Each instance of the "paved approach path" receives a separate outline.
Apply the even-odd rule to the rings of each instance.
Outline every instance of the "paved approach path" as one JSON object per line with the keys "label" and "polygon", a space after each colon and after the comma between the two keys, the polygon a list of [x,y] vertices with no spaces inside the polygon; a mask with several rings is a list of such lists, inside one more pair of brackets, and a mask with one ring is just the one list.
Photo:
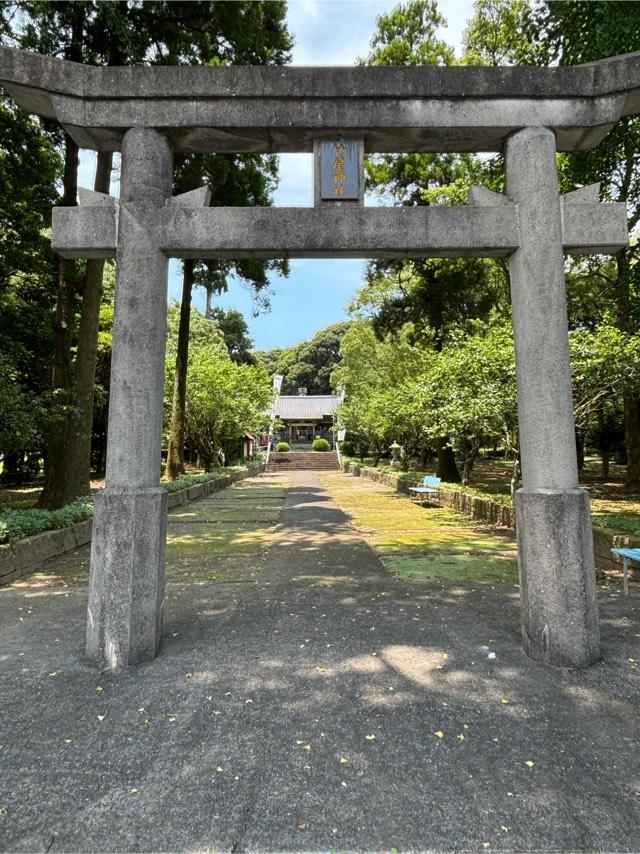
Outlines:
{"label": "paved approach path", "polygon": [[[301,474],[287,481],[264,477],[241,485],[174,513],[172,559],[183,556],[168,588],[165,650],[156,662],[117,674],[98,674],[82,657],[86,589],[38,585],[0,590],[0,851],[331,850],[636,850],[640,849],[639,602],[603,592],[604,663],[584,672],[553,671],[528,662],[519,650],[517,602],[513,584],[402,582],[390,575],[314,474]],[[245,533],[234,537],[197,529],[209,520],[235,518],[242,514]],[[214,582],[194,568],[208,563],[211,572],[228,561],[227,572]],[[244,556],[214,558],[221,542]],[[266,514],[262,523],[251,521],[251,506]]]}

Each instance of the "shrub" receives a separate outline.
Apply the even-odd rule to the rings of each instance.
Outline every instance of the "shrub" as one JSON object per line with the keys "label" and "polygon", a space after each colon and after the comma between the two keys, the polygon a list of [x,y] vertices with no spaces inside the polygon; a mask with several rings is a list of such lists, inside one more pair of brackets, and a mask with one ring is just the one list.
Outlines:
{"label": "shrub", "polygon": [[180,477],[173,481],[162,482],[161,485],[166,491],[172,493],[189,487],[221,478],[238,471],[260,465],[260,460],[256,461],[223,467],[219,467],[210,472],[187,474]]}
{"label": "shrub", "polygon": [[312,446],[312,450],[320,452],[326,452],[330,450],[330,444],[326,439],[322,438],[318,438],[313,441]]}
{"label": "shrub", "polygon": [[278,442],[276,446],[276,452],[286,452],[290,451],[290,447],[288,443],[286,442]]}
{"label": "shrub", "polygon": [[93,503],[91,497],[83,497],[57,510],[52,511],[35,509],[22,510],[7,508],[0,511],[0,543],[14,543],[21,539],[52,529],[62,528],[77,522],[91,518],[93,513]]}

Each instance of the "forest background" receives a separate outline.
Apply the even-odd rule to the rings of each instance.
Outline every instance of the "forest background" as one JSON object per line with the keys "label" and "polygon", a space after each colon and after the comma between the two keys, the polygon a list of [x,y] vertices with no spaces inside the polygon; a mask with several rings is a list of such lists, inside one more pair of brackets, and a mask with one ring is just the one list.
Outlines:
{"label": "forest background", "polygon": [[[512,457],[514,488],[519,479],[515,378],[507,265],[496,260],[371,261],[365,283],[350,304],[352,320],[321,331],[310,341],[284,350],[254,352],[244,317],[215,305],[232,276],[246,282],[258,310],[268,310],[270,274],[287,275],[286,261],[182,264],[182,301],[169,309],[166,400],[166,472],[175,479],[185,470],[185,450],[210,469],[222,447],[230,457],[243,430],[261,430],[271,396],[270,374],[284,374],[284,392],[326,393],[342,384],[348,393],[341,415],[353,453],[379,458],[395,440],[403,446],[405,466],[434,457],[443,479],[470,481],[479,452],[489,449]],[[0,109],[0,452],[5,483],[44,475],[40,507],[58,508],[89,492],[92,477],[104,471],[114,290],[114,266],[101,261],[71,262],[55,257],[49,248],[51,206],[76,204],[79,151],[60,127],[23,115],[4,94]],[[567,289],[579,459],[587,446],[600,454],[605,479],[612,458],[624,466],[627,489],[640,489],[640,306],[636,230],[640,213],[639,119],[624,119],[594,151],[558,156],[561,191],[599,181],[601,200],[626,203],[632,243],[615,256],[567,260]],[[290,61],[292,45],[284,2],[4,2],[0,7],[1,43],[89,64],[283,64]],[[640,3],[617,2],[549,2],[532,5],[524,0],[478,0],[464,35],[462,57],[447,43],[445,22],[435,0],[411,0],[378,17],[365,65],[426,65],[577,64],[640,49]],[[367,158],[367,191],[397,205],[464,204],[472,183],[503,192],[502,156],[411,154]],[[277,156],[193,155],[176,160],[175,194],[208,184],[214,205],[270,205],[278,179]],[[94,189],[108,192],[114,165],[109,154],[98,155]],[[191,309],[192,294],[199,287],[205,294],[205,313]]]}

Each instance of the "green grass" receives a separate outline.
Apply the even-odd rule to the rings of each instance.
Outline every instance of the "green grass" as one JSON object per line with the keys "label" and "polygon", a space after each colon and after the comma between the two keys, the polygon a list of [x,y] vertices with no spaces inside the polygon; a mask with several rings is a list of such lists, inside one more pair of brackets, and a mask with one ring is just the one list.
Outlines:
{"label": "green grass", "polygon": [[632,515],[628,513],[607,513],[595,512],[593,515],[593,524],[599,527],[607,528],[619,531],[629,532],[640,536],[640,513],[637,515]]}
{"label": "green grass", "polygon": [[386,569],[399,579],[406,581],[441,580],[462,582],[466,581],[481,582],[518,582],[518,569],[515,561],[484,554],[434,554],[419,556],[391,556],[385,555],[382,559]]}
{"label": "green grass", "polygon": [[388,487],[365,479],[351,478],[336,474],[323,474],[322,479],[336,502],[350,517],[356,528],[378,551],[386,568],[395,576],[407,580],[434,579],[438,578],[461,581],[517,581],[516,545],[513,533],[487,527],[453,510],[436,506],[420,506],[410,501],[408,497],[394,492]]}
{"label": "green grass", "polygon": [[[616,532],[636,534],[640,537],[640,494],[626,489],[623,484],[624,467],[612,463],[610,479],[603,481],[600,471],[600,460],[596,457],[587,457],[580,479],[581,485],[590,491],[594,526]],[[463,487],[459,484],[442,484],[448,488],[507,506],[512,506],[510,484],[513,462],[494,458],[480,458],[474,467],[471,485]],[[391,468],[383,462],[375,470],[394,474],[412,482],[420,479],[425,474],[433,474],[435,470],[433,466],[427,470],[415,469],[403,473]],[[346,458],[357,465],[365,465],[372,468],[372,460],[368,459],[363,463],[357,458]]]}

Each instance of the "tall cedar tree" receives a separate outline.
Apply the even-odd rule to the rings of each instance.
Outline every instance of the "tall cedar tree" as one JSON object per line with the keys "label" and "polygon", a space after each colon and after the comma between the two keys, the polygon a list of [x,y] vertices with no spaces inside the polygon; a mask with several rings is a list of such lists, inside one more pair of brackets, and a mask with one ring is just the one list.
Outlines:
{"label": "tall cedar tree", "polygon": [[[273,0],[261,3],[239,2],[110,2],[74,2],[36,2],[8,4],[22,14],[5,16],[4,20],[20,21],[20,31],[10,33],[10,39],[19,46],[79,62],[94,64],[187,64],[245,62],[284,62],[292,43],[284,25],[285,3]],[[53,509],[89,491],[89,459],[97,337],[97,324],[102,288],[102,264],[88,263],[81,287],[77,265],[59,260],[58,271],[52,378],[52,399],[45,465],[45,486],[39,505]],[[74,205],[77,193],[78,148],[70,137],[64,133],[65,165],[61,205]],[[98,156],[95,189],[108,191],[111,167],[108,155]],[[72,357],[77,296],[80,289],[83,293],[75,366]],[[267,172],[276,168],[270,163]]]}
{"label": "tall cedar tree", "polygon": [[[204,286],[206,293],[206,317],[211,316],[211,294],[226,291],[228,276],[235,276],[249,285],[256,305],[268,307],[268,299],[265,295],[268,285],[268,271],[275,271],[282,275],[288,274],[288,263],[280,260],[266,261],[251,259],[234,261],[211,261],[205,264],[188,259],[183,262],[183,279],[180,321],[167,456],[167,473],[172,480],[184,473],[184,455],[186,431],[186,405],[189,335],[193,284]],[[178,158],[176,165],[175,193],[183,193],[207,184],[211,192],[211,204],[215,206],[268,206],[271,202],[271,193],[277,182],[277,158],[272,155],[194,154]],[[231,4],[216,4],[226,10],[225,38],[212,43],[212,51],[205,61],[213,65],[230,64],[283,64],[289,61],[292,42],[284,21],[286,5],[279,2],[236,2]]]}

